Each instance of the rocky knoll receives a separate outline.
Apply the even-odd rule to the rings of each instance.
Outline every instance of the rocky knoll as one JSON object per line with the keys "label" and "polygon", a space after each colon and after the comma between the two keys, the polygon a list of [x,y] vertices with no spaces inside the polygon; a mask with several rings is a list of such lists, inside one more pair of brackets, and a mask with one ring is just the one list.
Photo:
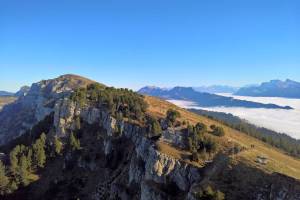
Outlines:
{"label": "rocky knoll", "polygon": [[93,82],[92,81],[78,76],[72,75],[65,75],[55,79],[41,81],[32,85],[26,95],[22,95],[13,103],[3,108],[2,112],[0,112],[0,144],[3,144],[23,134],[32,127],[36,123],[43,119],[53,111],[54,107],[56,101],[65,96],[68,96],[70,92],[74,89],[79,87],[83,87]]}

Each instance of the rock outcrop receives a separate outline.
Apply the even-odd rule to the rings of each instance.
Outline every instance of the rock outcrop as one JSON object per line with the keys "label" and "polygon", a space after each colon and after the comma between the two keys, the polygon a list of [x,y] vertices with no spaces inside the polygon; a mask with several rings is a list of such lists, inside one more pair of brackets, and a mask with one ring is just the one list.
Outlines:
{"label": "rock outcrop", "polygon": [[19,97],[15,102],[4,107],[0,114],[0,144],[3,144],[23,134],[31,128],[38,122],[42,120],[53,111],[56,104],[63,98],[69,96],[71,91],[77,88],[84,87],[93,82],[93,81],[78,76],[72,75],[65,75],[58,78],[41,81],[37,83],[32,84],[29,90],[27,88],[26,92],[19,96]]}
{"label": "rock outcrop", "polygon": [[[166,186],[172,184],[174,184],[179,191],[188,192],[193,183],[200,181],[201,177],[198,168],[160,152],[155,147],[155,143],[146,137],[146,129],[136,125],[131,124],[127,122],[117,120],[111,116],[104,110],[100,110],[96,108],[86,106],[81,108],[69,99],[65,98],[57,102],[54,109],[54,126],[58,137],[66,137],[70,131],[74,130],[76,126],[76,119],[79,118],[88,124],[92,125],[95,124],[100,127],[102,127],[106,132],[103,143],[103,151],[106,156],[110,156],[117,147],[113,145],[113,140],[117,138],[123,138],[123,140],[128,140],[133,145],[134,149],[128,165],[128,170],[127,174],[128,178],[127,182],[128,186],[133,184],[141,186],[139,189],[141,193],[141,199],[157,199],[159,195],[163,194],[165,192],[159,192],[159,188],[150,188],[154,185]],[[159,194],[158,196],[154,194],[152,196],[147,194],[154,190]],[[115,134],[116,125],[120,127],[120,133]],[[172,138],[168,136],[168,141],[173,142]],[[93,197],[98,197],[102,195],[94,194]],[[115,187],[115,185],[111,183],[111,187]],[[84,164],[80,163],[82,167]]]}
{"label": "rock outcrop", "polygon": [[[205,182],[209,182],[210,177],[220,173],[227,167],[228,158],[221,156],[213,163],[204,168],[200,168],[161,152],[156,147],[155,142],[146,137],[146,132],[145,128],[123,121],[118,121],[106,111],[91,107],[85,107],[81,108],[68,99],[64,99],[57,103],[54,110],[56,132],[58,136],[65,137],[68,132],[74,129],[76,118],[79,117],[88,124],[92,125],[95,124],[100,127],[104,127],[105,133],[103,143],[98,145],[103,146],[103,153],[108,159],[121,147],[114,144],[114,140],[118,139],[132,143],[132,150],[127,157],[128,161],[125,165],[117,167],[109,181],[99,183],[98,188],[92,195],[94,199],[112,199],[116,198],[125,199],[130,199],[135,198],[145,200],[170,199],[186,199],[195,200],[194,193],[195,186]],[[292,187],[291,181],[287,180],[286,185],[281,185],[277,183],[285,181],[275,181],[266,189],[258,190],[250,196],[256,199],[298,199],[300,194],[299,183],[296,181]],[[161,141],[180,147],[182,139],[180,135],[180,131],[175,131],[171,129],[163,131]],[[90,169],[96,168],[94,165],[85,165],[82,162],[80,165]],[[116,126],[122,127],[120,133],[115,134]],[[121,176],[125,184],[122,187],[119,183]],[[137,191],[136,196],[131,195],[130,190]],[[283,180],[287,179],[284,175]],[[258,187],[263,188],[260,184]]]}

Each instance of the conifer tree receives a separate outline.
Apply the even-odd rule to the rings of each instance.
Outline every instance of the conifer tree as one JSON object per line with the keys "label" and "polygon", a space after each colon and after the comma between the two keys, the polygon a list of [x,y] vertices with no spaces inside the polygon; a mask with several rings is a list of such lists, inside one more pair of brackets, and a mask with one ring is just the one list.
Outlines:
{"label": "conifer tree", "polygon": [[18,155],[20,152],[20,147],[18,144],[10,153],[9,158],[10,156],[10,172],[14,175],[18,174],[17,173],[18,167]]}
{"label": "conifer tree", "polygon": [[46,136],[43,132],[43,134],[41,134],[40,138],[37,139],[33,145],[32,150],[33,148],[33,153],[34,163],[35,167],[38,167],[43,168],[45,164],[46,160],[45,144],[46,142]]}
{"label": "conifer tree", "polygon": [[0,195],[1,195],[5,194],[8,188],[7,189],[9,182],[9,180],[7,176],[6,177],[6,172],[4,164],[3,165],[2,161],[0,161]]}
{"label": "conifer tree", "polygon": [[28,164],[28,171],[31,171],[32,169],[32,164],[33,166],[32,160],[33,152],[31,148],[29,146],[28,148],[26,157]]}
{"label": "conifer tree", "polygon": [[22,155],[20,159],[20,163],[19,170],[20,182],[24,185],[22,186],[27,186],[29,183],[28,176],[29,178],[29,173],[28,168],[29,170],[29,164],[25,155]]}
{"label": "conifer tree", "polygon": [[60,155],[62,151],[63,147],[63,145],[61,141],[60,141],[58,137],[55,137],[54,142],[54,150],[57,155]]}
{"label": "conifer tree", "polygon": [[80,148],[80,143],[79,139],[78,139],[74,136],[73,131],[70,135],[69,141],[70,143],[70,147],[72,151],[79,150]]}
{"label": "conifer tree", "polygon": [[81,121],[79,115],[77,118],[76,116],[75,123],[75,127],[77,130],[81,129]]}

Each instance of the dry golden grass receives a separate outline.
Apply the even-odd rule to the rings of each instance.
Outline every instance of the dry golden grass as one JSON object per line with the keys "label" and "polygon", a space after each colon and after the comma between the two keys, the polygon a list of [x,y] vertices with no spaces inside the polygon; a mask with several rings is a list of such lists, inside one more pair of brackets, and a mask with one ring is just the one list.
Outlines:
{"label": "dry golden grass", "polygon": [[[178,107],[173,104],[157,98],[153,97],[146,96],[145,100],[149,105],[148,112],[153,115],[159,117],[164,117],[168,109],[172,108],[175,109],[181,113],[181,120],[186,120],[193,124],[200,122],[204,123],[208,126],[215,124],[223,127],[226,133],[224,137],[218,139],[221,145],[228,146],[232,145],[235,143],[241,145],[247,149],[232,158],[236,161],[242,162],[260,169],[268,173],[278,172],[295,178],[300,179],[300,160],[287,155],[283,152],[250,136],[228,127],[218,122],[205,117],[190,112],[184,109]],[[257,157],[262,155],[268,158],[268,162],[266,165],[262,165],[255,162]],[[175,150],[171,151],[165,148],[165,152],[177,157],[182,155]],[[254,145],[254,148],[251,148],[251,145]]]}
{"label": "dry golden grass", "polygon": [[204,166],[204,163],[199,161],[200,162],[192,162],[190,159],[191,153],[187,151],[180,150],[172,146],[171,145],[164,142],[158,141],[156,144],[156,146],[159,151],[172,157],[183,161],[190,164],[200,167]]}
{"label": "dry golden grass", "polygon": [[16,99],[15,97],[0,97],[0,108],[7,104],[14,102]]}

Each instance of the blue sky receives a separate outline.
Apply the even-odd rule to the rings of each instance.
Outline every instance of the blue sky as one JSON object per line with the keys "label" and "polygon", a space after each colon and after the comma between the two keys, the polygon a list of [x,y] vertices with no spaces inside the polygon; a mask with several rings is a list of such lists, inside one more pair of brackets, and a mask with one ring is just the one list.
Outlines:
{"label": "blue sky", "polygon": [[16,91],[21,85],[29,85],[34,82],[44,79],[52,78],[65,73],[73,73],[82,75],[106,84],[118,87],[129,87],[135,89],[145,85],[173,86],[177,85],[190,86],[217,84],[224,84],[237,86],[265,81],[272,79],[284,79],[288,78],[300,81],[300,1],[278,0],[180,0],[118,0],[79,1],[75,0],[27,1],[0,0],[0,90]]}

